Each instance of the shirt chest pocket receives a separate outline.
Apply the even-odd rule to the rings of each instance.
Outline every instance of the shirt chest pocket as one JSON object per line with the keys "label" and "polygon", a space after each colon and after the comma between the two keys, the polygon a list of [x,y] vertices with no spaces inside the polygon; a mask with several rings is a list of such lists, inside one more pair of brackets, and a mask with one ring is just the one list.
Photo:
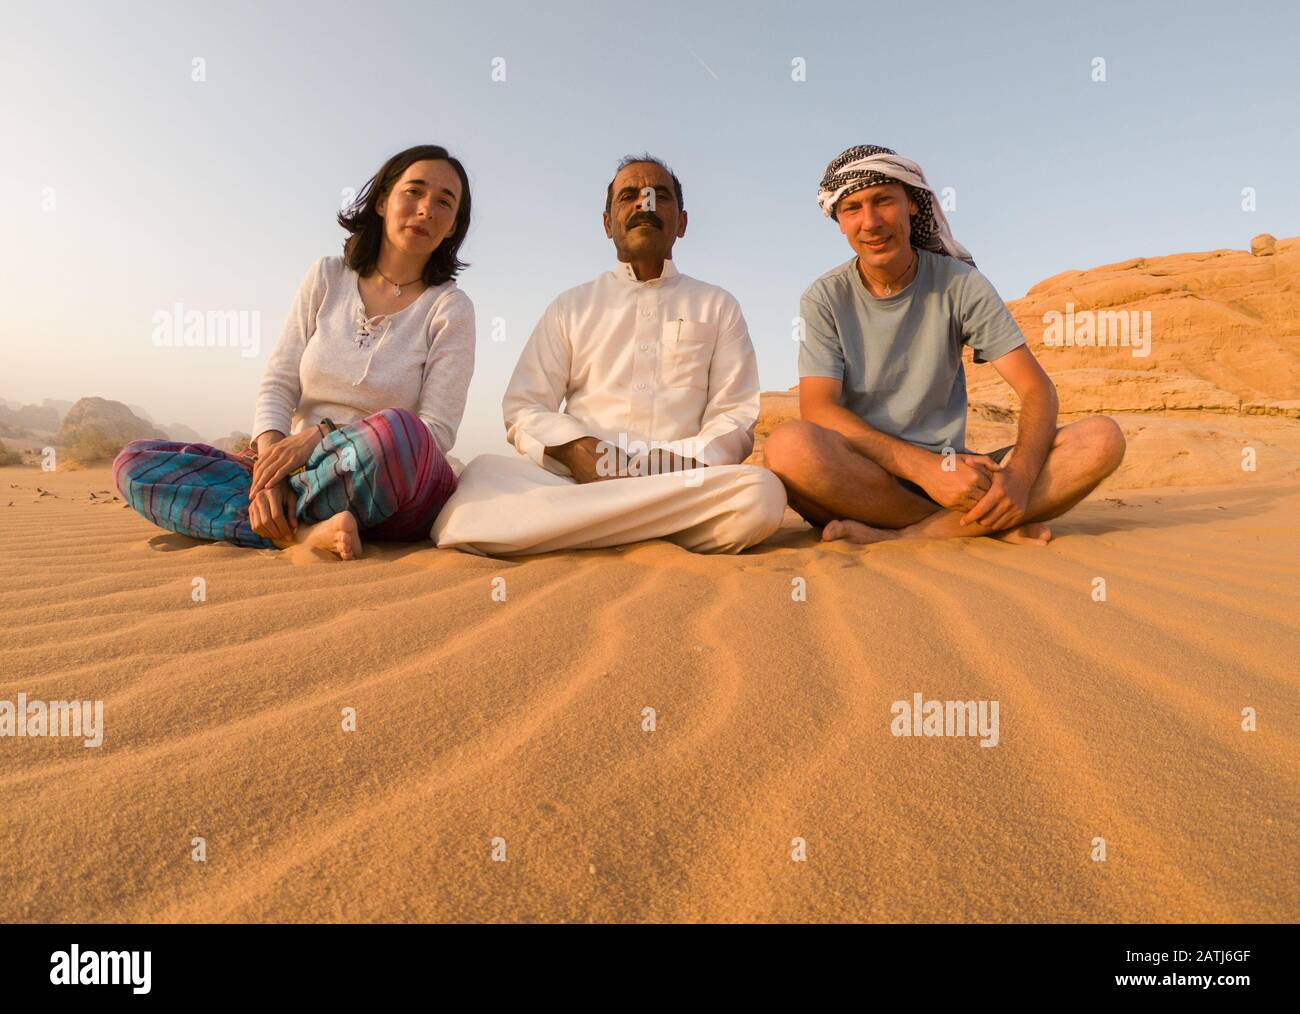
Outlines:
{"label": "shirt chest pocket", "polygon": [[661,382],[664,387],[708,389],[709,371],[718,335],[718,324],[683,320],[671,320],[663,323],[661,347]]}

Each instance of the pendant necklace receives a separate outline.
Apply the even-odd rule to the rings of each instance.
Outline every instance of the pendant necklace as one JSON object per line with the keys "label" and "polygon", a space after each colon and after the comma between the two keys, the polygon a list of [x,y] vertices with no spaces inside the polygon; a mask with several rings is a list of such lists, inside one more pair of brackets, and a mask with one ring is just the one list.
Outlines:
{"label": "pendant necklace", "polygon": [[913,251],[913,258],[903,272],[892,281],[886,283],[884,290],[884,297],[890,297],[894,292],[893,284],[900,279],[910,271],[916,259],[915,248]]}
{"label": "pendant necklace", "polygon": [[376,271],[385,281],[394,286],[394,295],[399,296],[402,294],[402,286],[408,286],[420,280],[422,276],[405,283],[397,283],[390,279],[381,271],[376,267]]}

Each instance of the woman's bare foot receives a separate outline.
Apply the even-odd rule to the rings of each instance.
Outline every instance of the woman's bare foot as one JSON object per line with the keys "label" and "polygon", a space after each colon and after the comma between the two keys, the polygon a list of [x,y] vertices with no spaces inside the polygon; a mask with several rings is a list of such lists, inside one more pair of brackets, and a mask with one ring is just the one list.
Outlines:
{"label": "woman's bare foot", "polygon": [[1048,525],[1041,522],[1029,522],[992,536],[1010,544],[1023,544],[1046,545],[1052,537],[1052,533]]}
{"label": "woman's bare foot", "polygon": [[343,511],[324,521],[311,526],[300,526],[296,533],[296,544],[332,552],[344,560],[358,559],[362,553],[362,545],[355,517],[348,511]]}
{"label": "woman's bare foot", "polygon": [[896,530],[872,527],[852,519],[832,520],[823,528],[822,541],[829,541],[845,540],[857,544],[871,544],[901,537],[901,533]]}

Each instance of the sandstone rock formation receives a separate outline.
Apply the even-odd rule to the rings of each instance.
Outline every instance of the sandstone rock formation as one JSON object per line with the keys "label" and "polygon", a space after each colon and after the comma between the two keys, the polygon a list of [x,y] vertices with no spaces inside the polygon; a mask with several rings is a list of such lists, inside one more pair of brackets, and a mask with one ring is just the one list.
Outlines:
{"label": "sandstone rock formation", "polygon": [[[1248,406],[1261,406],[1300,399],[1300,236],[1274,242],[1272,255],[1256,256],[1244,251],[1224,250],[1136,259],[1083,271],[1067,271],[1040,282],[1008,306],[1047,371],[1057,378],[1069,370],[1135,370],[1212,385]],[[1081,345],[1047,346],[1043,340],[1058,315],[1091,313],[1094,325],[1108,312],[1109,332],[1118,330],[1118,311],[1149,313],[1150,345],[1146,356],[1132,344]],[[1118,343],[1124,336],[1111,333],[1105,337]],[[1063,400],[1063,410],[1076,410]],[[972,383],[981,379],[972,371]]]}

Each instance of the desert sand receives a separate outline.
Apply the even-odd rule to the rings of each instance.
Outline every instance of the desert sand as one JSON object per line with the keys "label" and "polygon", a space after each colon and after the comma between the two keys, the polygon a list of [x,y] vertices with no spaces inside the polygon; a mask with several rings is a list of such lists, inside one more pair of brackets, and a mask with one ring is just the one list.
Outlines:
{"label": "desert sand", "polygon": [[[984,539],[860,547],[824,542],[795,519],[765,546],[737,557],[697,557],[664,542],[503,562],[422,546],[369,546],[354,563],[206,543],[159,531],[100,492],[113,490],[107,469],[48,472],[0,468],[0,699],[103,699],[103,746],[53,737],[0,739],[0,920],[527,920],[1278,921],[1300,915],[1300,829],[1297,825],[1300,485],[1286,481],[1117,493],[1107,488],[1058,523],[1050,547],[1010,546]],[[891,702],[923,698],[999,701],[1000,739],[893,736]],[[1242,709],[1255,708],[1258,731],[1242,731]],[[205,838],[206,862],[190,858],[195,837]],[[356,732],[341,728],[346,707],[356,708]],[[1106,578],[1106,601],[1092,599],[1097,576]],[[206,601],[193,601],[194,578],[206,581]],[[1106,861],[1094,861],[1095,837],[1106,839]]]}
{"label": "desert sand", "polygon": [[[1062,273],[1008,304],[1058,387],[1063,422],[1101,411],[1118,420],[1129,442],[1125,463],[1086,503],[1051,525],[1056,538],[1045,548],[966,538],[943,543],[826,544],[794,515],[769,543],[736,557],[697,557],[668,543],[495,561],[431,547],[365,545],[365,558],[346,564],[311,551],[252,551],[161,532],[116,500],[108,468],[0,467],[0,698],[103,700],[103,745],[67,738],[0,738],[0,921],[779,920],[870,921],[1297,921],[1300,901],[1300,239],[1258,236],[1246,250],[1173,255]],[[1150,347],[1043,347],[1043,315],[1066,308],[1151,312]],[[973,736],[896,736],[894,702],[997,701],[997,745]],[[990,365],[970,366],[970,446],[985,450],[1014,442],[1017,407]],[[764,393],[754,462],[771,427],[797,413],[796,395]]]}

